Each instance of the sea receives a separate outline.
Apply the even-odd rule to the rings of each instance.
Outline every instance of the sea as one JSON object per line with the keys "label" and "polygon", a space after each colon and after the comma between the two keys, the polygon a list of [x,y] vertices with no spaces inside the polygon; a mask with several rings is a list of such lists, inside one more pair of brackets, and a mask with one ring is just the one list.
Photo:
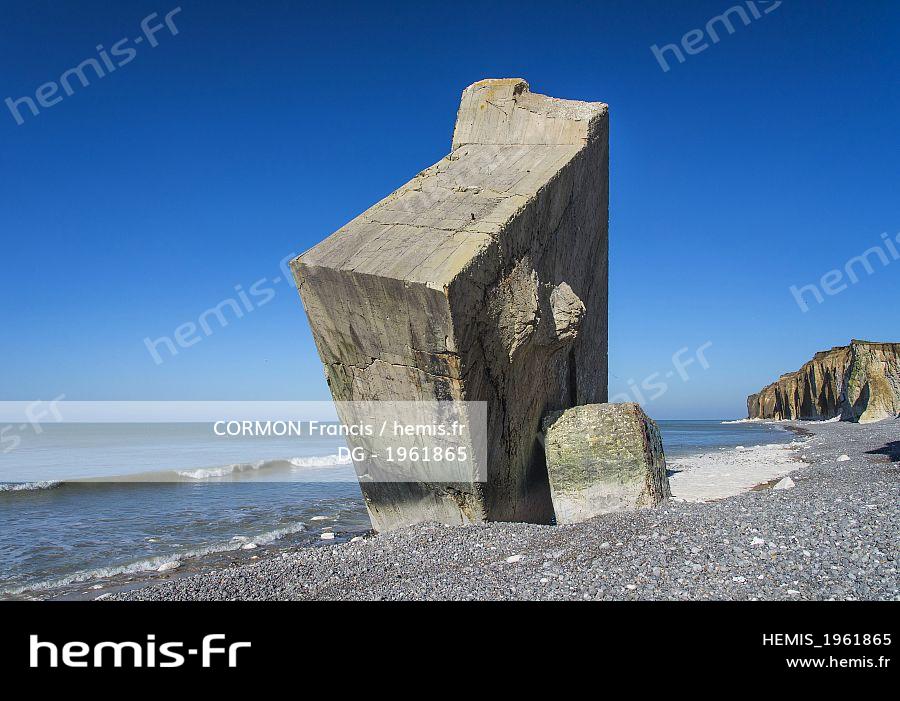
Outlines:
{"label": "sea", "polygon": [[[95,598],[111,591],[139,586],[164,577],[185,576],[206,568],[250,562],[261,557],[276,557],[296,547],[325,547],[370,533],[370,524],[351,462],[340,449],[347,446],[343,438],[313,436],[273,438],[264,442],[236,437],[228,442],[211,436],[207,423],[108,424],[62,423],[45,425],[39,433],[0,456],[0,599]],[[770,423],[707,421],[659,421],[668,460],[735,447],[790,442],[795,436]]]}

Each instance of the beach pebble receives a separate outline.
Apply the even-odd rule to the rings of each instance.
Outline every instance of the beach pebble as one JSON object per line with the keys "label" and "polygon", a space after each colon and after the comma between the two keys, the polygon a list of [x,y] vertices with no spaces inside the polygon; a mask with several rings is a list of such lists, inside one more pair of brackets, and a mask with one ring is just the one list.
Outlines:
{"label": "beach pebble", "polygon": [[518,554],[507,557],[505,561],[511,564],[519,562],[522,559],[523,555],[521,554]]}
{"label": "beach pebble", "polygon": [[352,538],[351,538],[350,542],[352,543],[355,542],[359,542],[364,540],[363,536],[356,536]]}
{"label": "beach pebble", "polygon": [[[628,598],[704,600],[742,598],[760,600],[893,600],[897,598],[896,528],[900,506],[896,496],[896,463],[886,463],[884,447],[897,440],[897,421],[864,424],[807,424],[818,438],[801,449],[811,465],[798,467],[804,487],[784,496],[751,491],[707,504],[680,505],[670,501],[657,509],[643,509],[623,514],[607,514],[576,526],[555,527],[522,523],[486,523],[477,527],[413,526],[393,532],[365,535],[367,548],[292,547],[288,557],[262,557],[252,564],[210,569],[192,577],[166,577],[112,594],[110,599],[159,600],[309,599],[321,595],[320,582],[340,581],[340,598],[374,600],[440,599],[445,600],[501,599],[621,599]],[[782,443],[771,447],[750,446],[749,452],[708,451],[713,457],[697,473],[713,470],[710,481],[730,472],[735,475],[762,455],[772,472],[759,478],[754,472],[744,482],[775,484],[797,465]],[[507,566],[505,553],[522,555],[521,567]],[[851,451],[851,467],[835,462],[840,451]],[[724,461],[731,466],[724,472],[713,469]],[[322,525],[315,523],[310,531],[314,540]]]}
{"label": "beach pebble", "polygon": [[846,454],[842,454],[837,458],[837,462],[842,462],[849,461],[850,457]]}
{"label": "beach pebble", "polygon": [[157,568],[157,572],[164,572],[173,570],[178,568],[182,565],[179,561],[172,561],[163,564]]}
{"label": "beach pebble", "polygon": [[252,542],[248,542],[241,547],[242,550],[250,550],[255,549],[258,547],[256,543]]}
{"label": "beach pebble", "polygon": [[324,540],[327,540],[334,539],[335,535],[333,532],[324,532],[320,534],[320,538]]}
{"label": "beach pebble", "polygon": [[776,484],[772,489],[779,490],[786,490],[795,487],[795,483],[793,481],[790,477],[785,477]]}

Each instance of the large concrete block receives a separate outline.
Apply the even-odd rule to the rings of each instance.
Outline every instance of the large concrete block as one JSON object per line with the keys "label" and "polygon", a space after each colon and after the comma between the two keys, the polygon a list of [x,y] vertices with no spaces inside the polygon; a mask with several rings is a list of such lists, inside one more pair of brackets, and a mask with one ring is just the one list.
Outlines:
{"label": "large concrete block", "polygon": [[544,420],[546,458],[557,523],[577,523],[604,513],[656,505],[671,496],[661,436],[657,426],[636,403],[587,405],[550,413]]}
{"label": "large concrete block", "polygon": [[543,451],[538,439],[541,418],[547,411],[607,400],[608,106],[532,94],[524,79],[502,79],[477,82],[463,92],[450,154],[291,263],[333,397],[337,400],[460,400],[488,402],[487,481],[448,485],[418,483],[361,485],[375,529],[384,530],[426,520],[460,523],[494,520],[550,522],[552,509]]}

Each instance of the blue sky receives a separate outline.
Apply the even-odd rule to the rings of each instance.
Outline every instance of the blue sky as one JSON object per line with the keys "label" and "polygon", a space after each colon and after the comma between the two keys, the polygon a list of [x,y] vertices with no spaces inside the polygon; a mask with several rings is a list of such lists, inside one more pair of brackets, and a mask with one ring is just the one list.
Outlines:
{"label": "blue sky", "polygon": [[[706,343],[707,368],[697,362],[667,381],[668,391],[645,405],[655,418],[741,417],[747,395],[826,348],[857,338],[900,341],[896,303],[900,293],[900,261],[873,259],[873,272],[802,312],[789,289],[813,283],[900,230],[898,156],[900,5],[889,0],[849,3],[787,0],[745,25],[738,20],[733,34],[687,42],[696,51],[663,71],[649,47],[675,43],[737,2],[601,1],[569,3],[334,3],[153,1],[105,3],[3,2],[1,98],[35,97],[37,89],[122,39],[142,37],[141,20],[156,12],[155,26],[174,8],[175,35],[165,26],[134,48],[133,60],[67,95],[60,88],[36,116],[21,102],[22,125],[0,104],[0,202],[4,250],[0,288],[5,307],[0,333],[1,400],[24,400],[65,395],[67,399],[326,399],[327,390],[299,299],[278,268],[280,260],[311,246],[448,152],[459,94],[466,85],[486,77],[524,77],[536,92],[611,104],[610,390],[619,396],[655,373],[666,377],[680,348],[682,361]],[[173,355],[163,347],[157,364],[143,341],[163,337],[261,280],[245,314]]]}

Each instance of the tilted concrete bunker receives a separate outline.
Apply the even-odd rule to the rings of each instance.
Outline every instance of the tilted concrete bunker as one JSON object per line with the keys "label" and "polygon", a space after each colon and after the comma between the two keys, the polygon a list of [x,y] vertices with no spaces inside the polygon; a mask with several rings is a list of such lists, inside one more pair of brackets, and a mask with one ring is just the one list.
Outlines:
{"label": "tilted concrete bunker", "polygon": [[549,522],[553,514],[540,433],[545,412],[607,400],[608,182],[608,109],[605,104],[562,100],[531,93],[524,79],[501,79],[476,82],[462,93],[450,154],[291,263],[334,400],[463,400],[488,402],[487,481],[460,485],[417,483],[361,483],[374,528],[381,531],[428,520],[454,524],[489,520]]}

